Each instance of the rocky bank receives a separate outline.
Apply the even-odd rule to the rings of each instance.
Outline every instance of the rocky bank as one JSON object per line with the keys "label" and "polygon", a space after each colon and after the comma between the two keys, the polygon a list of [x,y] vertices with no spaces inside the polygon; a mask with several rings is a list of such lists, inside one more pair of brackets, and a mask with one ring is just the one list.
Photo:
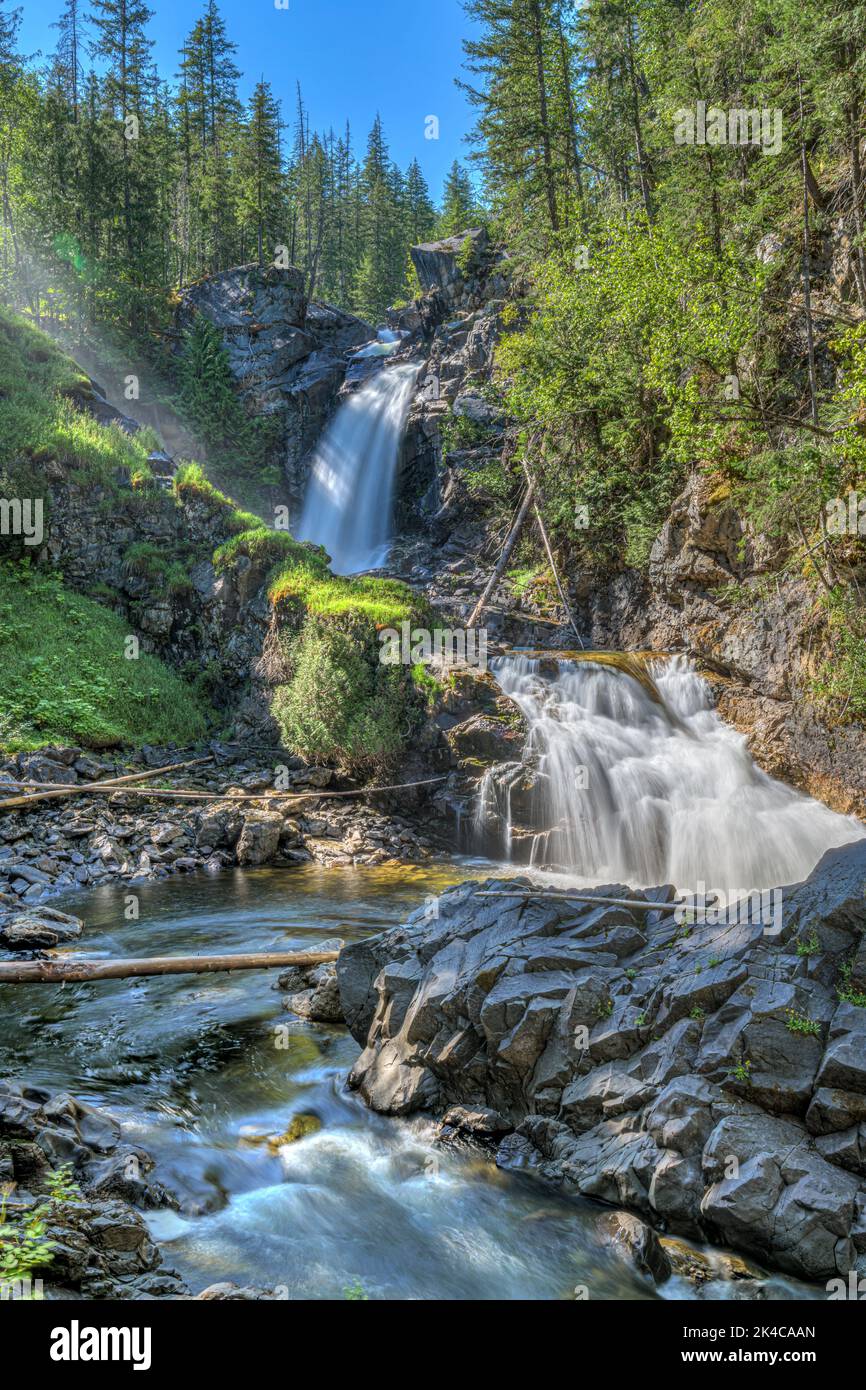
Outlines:
{"label": "rocky bank", "polygon": [[14,950],[47,949],[79,934],[81,923],[45,908],[53,897],[118,881],[129,885],[162,879],[170,874],[265,866],[288,867],[311,860],[327,865],[377,865],[398,862],[419,863],[430,857],[436,842],[420,827],[419,810],[437,786],[381,796],[378,808],[355,798],[322,800],[319,793],[351,786],[328,767],[310,767],[275,749],[270,761],[260,755],[215,743],[209,750],[145,749],[139,758],[121,763],[72,748],[47,748],[36,754],[21,754],[2,765],[4,795],[14,794],[23,784],[74,787],[137,767],[151,770],[192,760],[211,760],[156,779],[160,788],[172,785],[209,793],[215,800],[186,802],[134,796],[120,787],[98,794],[44,802],[19,813],[6,812],[0,820],[0,943]]}
{"label": "rocky bank", "polygon": [[[866,844],[828,852],[806,882],[783,890],[783,927],[775,935],[746,913],[741,923],[681,925],[671,908],[630,909],[539,898],[524,879],[463,884],[412,915],[401,928],[344,948],[336,968],[342,1011],[362,1050],[349,1081],[374,1109],[399,1116],[425,1110],[443,1118],[443,1134],[468,1133],[495,1149],[496,1162],[635,1213],[662,1231],[733,1247],[791,1275],[822,1283],[866,1265]],[[598,895],[671,904],[671,886],[640,893],[619,884],[595,890]]]}

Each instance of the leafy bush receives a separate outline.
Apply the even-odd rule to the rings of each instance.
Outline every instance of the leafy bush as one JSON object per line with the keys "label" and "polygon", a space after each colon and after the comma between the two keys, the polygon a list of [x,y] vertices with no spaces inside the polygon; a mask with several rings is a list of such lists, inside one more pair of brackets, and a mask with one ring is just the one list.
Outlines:
{"label": "leafy bush", "polygon": [[26,1208],[16,1220],[10,1220],[8,1210],[8,1189],[0,1188],[0,1299],[4,1293],[4,1287],[26,1284],[33,1274],[53,1262],[55,1243],[47,1236],[47,1222],[52,1214],[80,1197],[80,1190],[73,1178],[71,1164],[66,1164],[46,1176],[48,1198]]}
{"label": "leafy bush", "polygon": [[[612,214],[598,222],[584,269],[576,247],[564,240],[533,268],[533,315],[503,338],[497,357],[499,379],[506,391],[509,413],[545,442],[533,453],[532,464],[543,485],[544,509],[551,528],[594,559],[642,564],[690,465],[720,455],[747,456],[753,446],[738,424],[720,409],[721,384],[754,334],[759,300],[756,272],[741,269],[731,252],[718,256],[700,234],[684,245],[668,229]],[[574,522],[577,506],[587,507],[590,527],[578,530]]]}
{"label": "leafy bush", "polygon": [[398,761],[411,717],[409,706],[410,684],[404,669],[380,663],[375,648],[366,649],[356,638],[331,624],[310,618],[288,651],[293,674],[290,681],[276,690],[272,708],[287,747],[309,760],[341,764],[353,773],[366,774],[382,771]]}

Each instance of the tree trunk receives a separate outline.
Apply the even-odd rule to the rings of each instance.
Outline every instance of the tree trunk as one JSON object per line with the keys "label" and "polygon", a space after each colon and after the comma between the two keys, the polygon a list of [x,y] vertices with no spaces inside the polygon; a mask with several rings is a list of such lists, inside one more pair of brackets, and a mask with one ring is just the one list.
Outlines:
{"label": "tree trunk", "polygon": [[279,952],[205,956],[189,956],[91,960],[45,960],[0,962],[0,984],[20,983],[42,983],[51,984],[185,974],[228,972],[243,970],[314,966],[335,961],[339,958],[339,951]]}
{"label": "tree trunk", "polygon": [[533,43],[535,60],[543,160],[545,193],[551,225],[554,231],[558,231],[559,225],[551,147],[547,92],[544,66],[543,35],[539,0],[531,0],[531,10],[533,26]]}
{"label": "tree trunk", "polygon": [[536,491],[534,481],[530,481],[515,520],[493,572],[467,621],[467,628],[471,629],[478,623],[492,593],[504,572],[518,539]]}

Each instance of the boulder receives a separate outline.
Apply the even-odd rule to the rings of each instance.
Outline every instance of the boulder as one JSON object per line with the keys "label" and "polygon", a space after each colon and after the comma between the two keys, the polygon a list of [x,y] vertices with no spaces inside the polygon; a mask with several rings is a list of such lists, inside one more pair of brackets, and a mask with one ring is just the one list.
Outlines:
{"label": "boulder", "polygon": [[278,852],[283,823],[282,817],[278,814],[261,811],[248,814],[244,817],[242,828],[236,846],[237,860],[240,865],[253,866],[269,863],[275,858]]}
{"label": "boulder", "polygon": [[[617,1206],[679,1235],[728,1245],[798,1278],[824,1281],[850,1269],[866,1250],[866,1009],[838,999],[831,983],[859,935],[864,845],[856,843],[827,855],[806,883],[784,891],[825,949],[805,958],[791,952],[788,934],[766,935],[749,922],[683,935],[665,909],[645,912],[537,896],[523,878],[461,884],[412,914],[398,930],[345,946],[335,969],[344,1015],[362,1050],[348,1080],[375,1110],[403,1115],[426,1109],[442,1116],[441,1136],[498,1140],[497,1162]],[[622,884],[595,889],[601,897],[633,898],[637,891]],[[615,1239],[643,1242],[639,1226]],[[662,902],[664,888],[645,895]]]}

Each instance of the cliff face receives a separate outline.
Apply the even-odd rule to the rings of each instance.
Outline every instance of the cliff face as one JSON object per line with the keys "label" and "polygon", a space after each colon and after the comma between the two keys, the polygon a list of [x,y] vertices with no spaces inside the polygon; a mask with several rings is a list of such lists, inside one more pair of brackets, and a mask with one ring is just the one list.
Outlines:
{"label": "cliff face", "polygon": [[371,325],[332,306],[306,300],[302,273],[294,268],[260,267],[254,264],[235,268],[201,281],[183,291],[176,315],[176,328],[181,334],[191,327],[197,315],[202,314],[219,328],[240,396],[251,414],[277,417],[280,425],[274,460],[284,473],[288,503],[300,506],[309,474],[310,454],[334,408],[344,381],[349,355],[376,335]]}
{"label": "cliff face", "polygon": [[781,572],[781,559],[712,479],[696,471],[675,504],[653,547],[646,576],[629,570],[603,581],[580,575],[573,580],[575,597],[593,646],[688,652],[711,682],[722,718],[747,735],[750,751],[764,770],[829,804],[834,810],[866,816],[866,739],[861,725],[831,719],[816,701],[814,686],[829,655],[826,620],[815,584],[800,576]]}
{"label": "cliff face", "polygon": [[[791,558],[763,536],[719,479],[696,467],[655,540],[646,570],[589,571],[561,552],[559,560],[586,647],[688,652],[711,681],[722,717],[748,736],[751,754],[765,770],[843,811],[866,816],[866,740],[862,726],[833,717],[817,702],[814,685],[830,655],[827,624],[817,584],[784,564]],[[494,378],[494,357],[507,290],[508,257],[490,246],[483,231],[412,249],[424,295],[394,319],[414,331],[403,350],[426,358],[405,441],[400,520],[408,533],[394,551],[402,573],[427,587],[428,594],[450,620],[465,621],[498,555],[504,535],[503,525],[492,520],[482,480],[486,468],[503,473],[517,444],[516,431],[503,412]],[[515,643],[564,648],[575,644],[559,610],[516,596],[506,582],[492,596],[485,620],[493,637]],[[822,262],[828,295],[845,293],[850,284],[850,251],[830,229]],[[793,300],[783,334],[783,368],[795,384],[802,369],[801,310]],[[825,299],[817,291],[816,354],[820,373],[835,371],[828,345],[833,319],[819,316]],[[762,241],[755,254],[772,262],[781,256],[781,242],[776,238]],[[412,535],[424,517],[424,538]]]}

